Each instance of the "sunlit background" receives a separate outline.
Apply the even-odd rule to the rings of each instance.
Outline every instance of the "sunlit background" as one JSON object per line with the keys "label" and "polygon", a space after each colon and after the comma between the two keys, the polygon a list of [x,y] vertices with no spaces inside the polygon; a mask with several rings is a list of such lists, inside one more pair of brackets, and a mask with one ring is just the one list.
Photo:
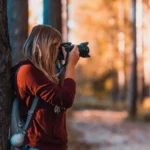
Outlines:
{"label": "sunlit background", "polygon": [[[127,97],[127,93],[129,78],[129,70],[130,64],[132,59],[130,55],[132,47],[131,34],[132,33],[131,26],[132,17],[131,12],[131,0],[116,0],[112,1],[104,0],[106,1],[98,0],[91,1],[85,0],[70,0],[67,7],[68,9],[68,16],[67,25],[68,31],[67,35],[68,41],[76,44],[80,44],[82,42],[89,42],[90,52],[91,58],[85,59],[81,58],[79,64],[77,68],[77,80],[78,84],[77,91],[77,99],[83,101],[89,99],[92,103],[96,100],[112,99],[114,101],[126,101]],[[136,26],[137,30],[137,47],[138,69],[138,88],[139,96],[142,89],[143,83],[145,91],[144,96],[147,99],[150,95],[150,80],[149,76],[150,72],[150,63],[149,59],[150,47],[149,45],[150,41],[150,30],[149,23],[150,19],[149,12],[149,1],[137,0],[137,9],[136,14],[138,17]],[[29,0],[29,33],[34,25],[43,23],[43,0]],[[65,13],[62,13],[65,18],[67,17]],[[63,4],[66,1],[62,1]],[[144,78],[144,84],[143,82],[143,77]]]}
{"label": "sunlit background", "polygon": [[29,21],[28,19],[29,27],[29,33],[30,33],[33,27],[38,24],[43,24],[43,0],[36,0],[32,1],[34,0],[29,0],[29,7],[28,5],[29,9]]}

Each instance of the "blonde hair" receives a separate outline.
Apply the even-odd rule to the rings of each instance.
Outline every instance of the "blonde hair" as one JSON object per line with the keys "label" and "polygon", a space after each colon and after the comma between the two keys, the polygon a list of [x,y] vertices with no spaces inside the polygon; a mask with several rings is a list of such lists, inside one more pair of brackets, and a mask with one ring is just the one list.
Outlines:
{"label": "blonde hair", "polygon": [[58,52],[58,48],[60,44],[61,40],[61,35],[57,30],[50,26],[46,25],[36,25],[32,30],[24,45],[23,50],[23,52],[26,58],[28,58],[35,66],[36,67],[43,72],[48,79],[54,83],[58,84],[58,78],[56,74],[56,67],[55,63],[57,58]]}

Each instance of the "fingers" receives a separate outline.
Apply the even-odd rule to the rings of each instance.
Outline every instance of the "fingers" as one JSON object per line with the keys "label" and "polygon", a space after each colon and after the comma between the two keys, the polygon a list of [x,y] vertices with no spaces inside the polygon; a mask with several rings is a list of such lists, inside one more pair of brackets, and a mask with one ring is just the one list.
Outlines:
{"label": "fingers", "polygon": [[72,52],[78,55],[79,55],[79,50],[77,45],[74,45],[74,47],[72,51],[74,51]]}
{"label": "fingers", "polygon": [[79,51],[77,46],[75,44],[74,47],[69,53],[68,65],[70,65],[75,66],[77,63],[80,57],[79,55]]}

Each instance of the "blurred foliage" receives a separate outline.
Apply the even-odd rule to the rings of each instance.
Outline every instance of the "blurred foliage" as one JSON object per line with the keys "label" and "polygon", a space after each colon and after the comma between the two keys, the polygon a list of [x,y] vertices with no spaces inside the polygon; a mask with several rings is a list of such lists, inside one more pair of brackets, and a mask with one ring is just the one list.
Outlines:
{"label": "blurred foliage", "polygon": [[[80,59],[80,63],[77,67],[76,80],[77,78],[77,95],[76,99],[79,103],[78,107],[82,106],[85,108],[84,106],[90,107],[90,105],[96,108],[103,108],[99,104],[103,101],[106,101],[104,105],[113,108],[114,104],[119,105],[116,103],[123,103],[124,106],[121,108],[126,108],[128,102],[127,98],[128,92],[127,94],[129,79],[130,69],[130,65],[132,60],[131,55],[132,43],[132,39],[131,9],[131,0],[95,0],[91,1],[85,0],[69,0],[69,22],[71,22],[70,28],[70,32],[69,36],[72,43],[78,44],[85,41],[89,41],[90,53],[91,57],[87,59]],[[149,13],[150,11],[150,5],[148,0],[143,0],[141,13],[142,13],[142,34],[143,38],[142,45],[142,53],[140,56],[138,51],[138,63],[137,67],[138,73],[137,72],[138,84],[138,107],[145,109],[142,105],[140,101],[141,97],[142,82],[142,78],[144,78],[144,96],[150,96],[149,89],[150,85],[149,72],[150,74],[149,57],[150,51],[149,47],[150,37],[149,39],[150,33],[149,23],[150,17]],[[120,36],[124,36],[124,49],[119,49]],[[144,67],[144,76],[142,73],[141,68]],[[141,113],[145,115],[149,110],[144,113],[138,109]],[[95,101],[98,103],[96,106]],[[146,102],[150,104],[150,101]],[[142,62],[141,60],[145,60]]]}
{"label": "blurred foliage", "polygon": [[106,72],[105,72],[98,78],[94,79],[94,81],[92,83],[93,88],[94,92],[94,94],[98,97],[103,97],[110,96],[110,94],[112,90],[113,83],[112,82],[112,74],[114,71],[112,70],[108,71],[110,70],[106,70]]}
{"label": "blurred foliage", "polygon": [[[131,0],[95,0],[91,1],[85,0],[68,0],[69,8],[68,6],[69,23],[68,21],[69,31],[69,41],[73,43],[78,44],[85,41],[89,41],[90,53],[91,57],[87,59],[81,59],[77,67],[76,77],[77,81],[77,94],[76,98],[80,105],[90,107],[90,105],[98,108],[104,105],[109,107],[114,107],[114,103],[117,107],[118,103],[123,103],[123,105],[127,105],[127,92],[129,73],[129,67],[131,63],[131,50],[132,46],[131,13]],[[142,26],[143,36],[143,44],[145,67],[146,68],[145,75],[145,90],[146,96],[149,96],[149,85],[150,81],[149,77],[150,69],[146,69],[149,65],[149,47],[150,39],[148,34],[150,34],[149,25],[150,16],[149,15],[149,0],[143,0],[142,10],[143,14]],[[34,5],[35,3],[30,0],[29,13],[30,18],[29,23],[29,30],[36,24],[42,23],[42,10],[43,5],[42,0],[37,0],[39,5]],[[124,36],[124,50],[119,49],[120,36]],[[142,58],[138,58],[138,80],[141,76],[140,62],[139,60]],[[122,77],[122,83],[119,82]],[[99,102],[98,106],[95,105]],[[139,92],[140,90],[139,86],[138,88]],[[141,83],[141,81],[137,82]]]}
{"label": "blurred foliage", "polygon": [[[70,20],[73,20],[74,24],[74,27],[70,29],[74,40],[76,40],[71,42],[79,43],[83,41],[89,41],[89,43],[91,58],[87,59],[81,59],[78,67],[77,78],[78,92],[87,95],[92,95],[101,98],[107,96],[111,96],[113,85],[114,76],[112,74],[113,71],[118,71],[122,66],[126,70],[128,70],[129,60],[128,56],[130,51],[131,44],[130,27],[130,0],[123,1],[121,0],[112,0],[114,1],[106,0],[93,0],[92,2],[87,0],[72,0],[70,3]],[[120,54],[118,47],[118,41],[119,43],[118,34],[123,31],[125,35],[125,49],[123,53],[124,54]],[[124,15],[121,21],[124,23],[123,28],[121,30],[119,17],[118,17],[121,5],[125,8],[122,8]],[[120,55],[124,55],[126,60],[125,64]],[[88,92],[85,92],[87,88]],[[117,79],[117,74],[116,77]]]}

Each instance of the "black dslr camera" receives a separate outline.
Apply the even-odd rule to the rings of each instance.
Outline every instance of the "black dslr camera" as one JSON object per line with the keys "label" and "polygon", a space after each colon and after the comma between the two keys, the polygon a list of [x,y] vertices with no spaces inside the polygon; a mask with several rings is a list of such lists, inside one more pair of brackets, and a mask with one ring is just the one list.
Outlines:
{"label": "black dslr camera", "polygon": [[[86,58],[90,57],[89,52],[89,47],[87,46],[88,44],[88,42],[84,42],[86,43],[82,43],[78,45],[77,44],[79,51],[80,58],[81,57]],[[61,43],[60,48],[59,46],[58,60],[64,60],[64,57],[62,51],[62,45],[64,47],[67,53],[68,53],[72,50],[74,46],[73,47],[72,43],[68,42],[66,43]]]}

